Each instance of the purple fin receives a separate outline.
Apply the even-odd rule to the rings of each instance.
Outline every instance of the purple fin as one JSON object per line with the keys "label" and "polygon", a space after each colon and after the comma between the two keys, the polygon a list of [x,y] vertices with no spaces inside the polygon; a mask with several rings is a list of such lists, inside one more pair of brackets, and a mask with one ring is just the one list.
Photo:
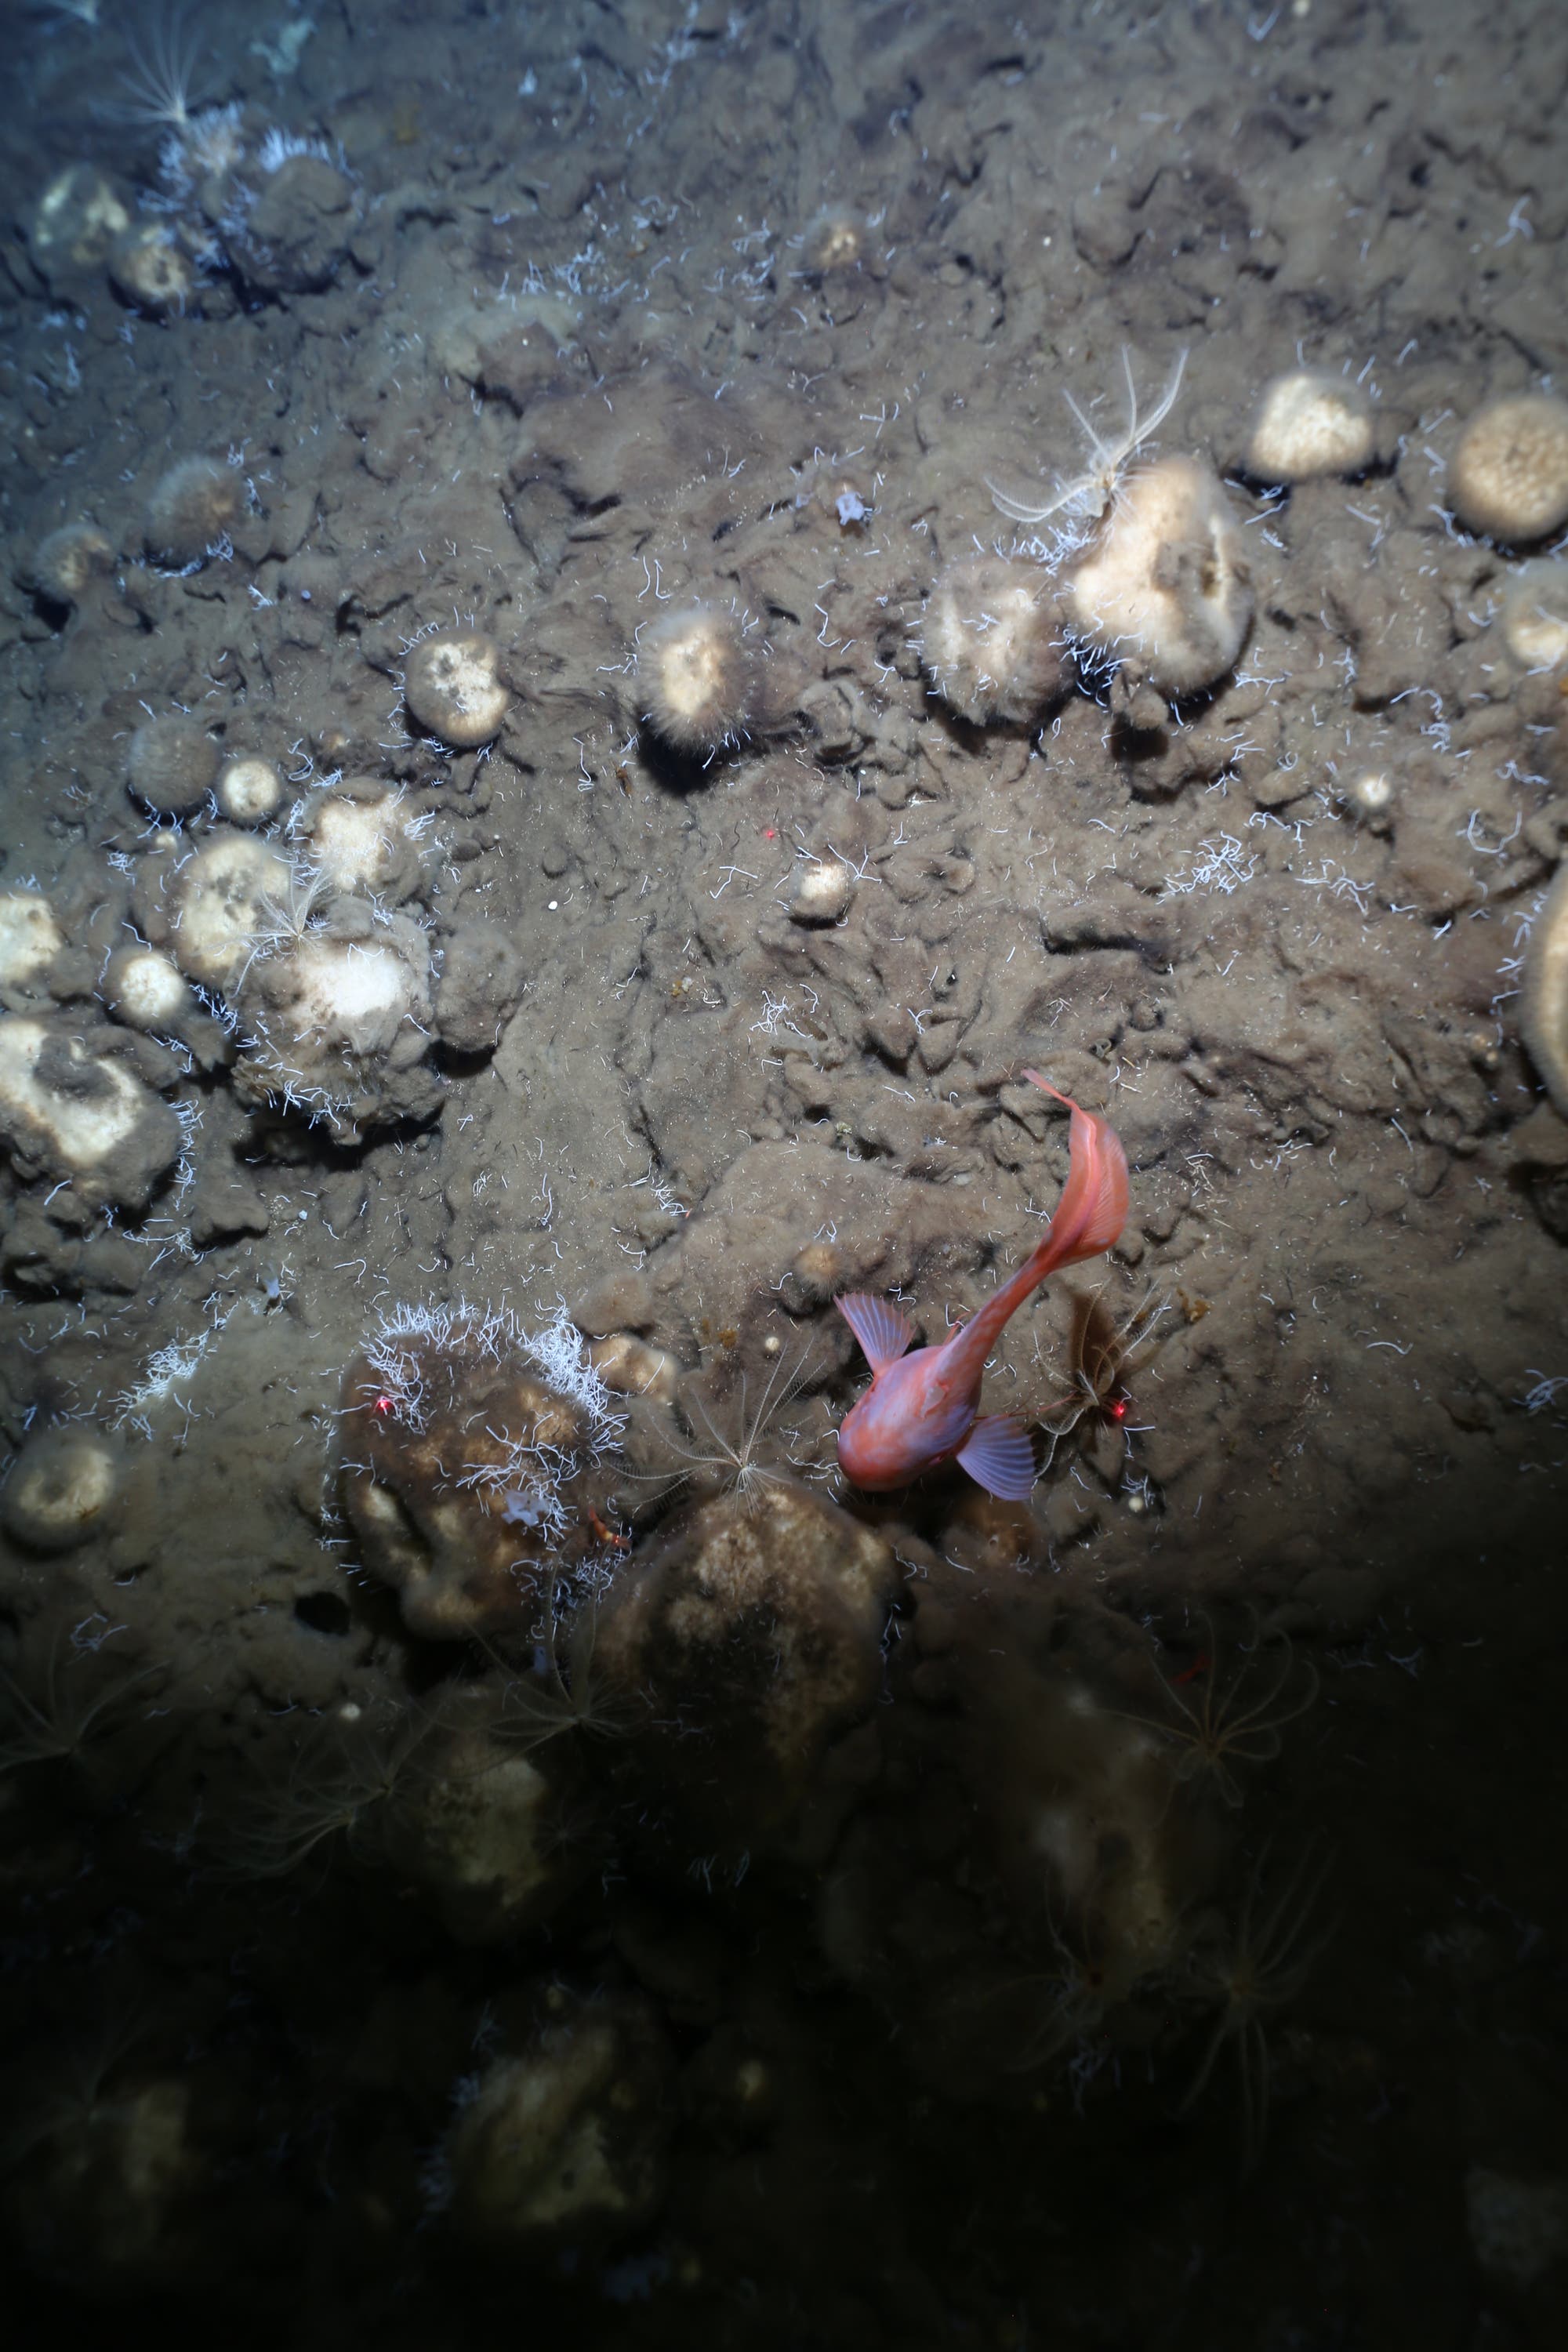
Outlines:
{"label": "purple fin", "polygon": [[985,1416],[977,1420],[956,1458],[963,1468],[986,1491],[999,1499],[1023,1501],[1030,1496],[1037,1475],[1033,1444],[1022,1423],[1009,1416]]}
{"label": "purple fin", "polygon": [[868,1294],[853,1294],[839,1297],[835,1303],[859,1343],[875,1373],[898,1360],[906,1352],[915,1337],[914,1328],[903,1313],[884,1299]]}

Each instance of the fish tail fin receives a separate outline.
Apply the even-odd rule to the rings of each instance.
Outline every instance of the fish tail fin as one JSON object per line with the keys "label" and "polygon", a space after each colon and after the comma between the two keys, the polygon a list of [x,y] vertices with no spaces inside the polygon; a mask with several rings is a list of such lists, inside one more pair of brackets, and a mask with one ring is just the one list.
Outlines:
{"label": "fish tail fin", "polygon": [[1123,1147],[1105,1117],[1085,1111],[1033,1071],[1023,1074],[1067,1106],[1071,1113],[1069,1175],[1049,1227],[1031,1253],[947,1345],[962,1348],[963,1360],[977,1377],[1001,1330],[1028,1296],[1058,1268],[1103,1253],[1114,1244],[1125,1225],[1129,1203],[1129,1174]]}
{"label": "fish tail fin", "polygon": [[1100,1254],[1113,1246],[1125,1226],[1129,1205],[1130,1180],[1124,1149],[1104,1114],[1087,1112],[1030,1068],[1023,1076],[1066,1106],[1070,1112],[1068,1178],[1049,1230],[1030,1257],[1037,1281],[1056,1269]]}

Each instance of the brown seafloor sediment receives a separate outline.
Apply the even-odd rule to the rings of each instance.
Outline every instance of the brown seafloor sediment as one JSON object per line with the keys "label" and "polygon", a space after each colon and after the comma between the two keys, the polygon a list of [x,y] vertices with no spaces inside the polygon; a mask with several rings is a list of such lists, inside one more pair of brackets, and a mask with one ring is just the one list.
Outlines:
{"label": "brown seafloor sediment", "polygon": [[[609,6],[584,16],[353,4],[292,26],[29,19],[27,134],[7,144],[0,344],[16,425],[1,470],[0,1293],[0,1789],[4,2224],[20,2279],[17,2341],[98,2301],[274,2336],[301,2275],[321,2332],[428,2344],[516,2317],[591,2345],[1002,2343],[1556,2345],[1567,2297],[1555,1683],[1568,1404],[1568,1118],[1555,1053],[1567,709],[1540,543],[1462,528],[1450,468],[1472,417],[1563,380],[1564,27],[1539,8],[1194,7],[1159,15]],[[832,1433],[866,1375],[833,1297],[893,1290],[929,1340],[970,1311],[1035,1239],[1066,1175],[1065,1121],[1019,1076],[1029,1065],[1116,1125],[1132,1170],[1126,1234],[1017,1315],[987,1373],[986,1405],[1034,1420],[1050,1457],[1029,1506],[995,1504],[954,1472],[869,1503],[836,1476]],[[1225,668],[1116,642],[1038,642],[1100,535],[1136,528],[1126,463],[1182,457],[1224,484]],[[1352,385],[1365,464],[1267,490],[1248,469],[1264,386],[1302,368]],[[1223,585],[1197,530],[1149,550],[1147,608],[1200,620]],[[128,44],[191,79],[184,122],[119,118]],[[207,786],[245,758],[282,780],[277,814],[237,834]],[[126,243],[152,230],[178,299],[136,310]],[[482,711],[441,702],[441,646],[478,648]],[[122,985],[138,940],[173,1012],[160,1029]],[[697,668],[654,677],[691,614],[720,632]],[[1030,638],[1026,677],[991,676],[1006,620]]]}

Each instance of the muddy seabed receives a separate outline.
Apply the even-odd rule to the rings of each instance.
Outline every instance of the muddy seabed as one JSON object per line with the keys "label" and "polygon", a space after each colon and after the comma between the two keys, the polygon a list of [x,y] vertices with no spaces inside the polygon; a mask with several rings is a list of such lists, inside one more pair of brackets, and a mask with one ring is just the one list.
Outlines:
{"label": "muddy seabed", "polygon": [[[1457,528],[1444,485],[1464,420],[1563,369],[1568,25],[1546,6],[799,7],[331,5],[198,19],[192,105],[234,108],[214,190],[114,104],[175,28],[103,5],[11,16],[24,112],[5,153],[4,888],[43,894],[58,940],[6,1004],[55,1038],[55,1107],[134,1099],[128,1160],[83,1178],[14,1118],[5,1188],[4,2016],[9,2340],[173,2324],[240,2341],[458,2345],[484,2326],[590,2344],[1508,2347],[1561,2343],[1568,2272],[1561,1771],[1568,1139],[1519,1039],[1520,966],[1561,842],[1560,684],[1510,663],[1497,617],[1516,554]],[[986,484],[1026,498],[1084,462],[1068,393],[1109,433],[1125,404],[1121,346],[1147,400],[1188,357],[1158,445],[1215,464],[1245,533],[1256,611],[1235,667],[1173,710],[1091,668],[1024,720],[955,717],[921,667],[928,596],[944,564],[1016,541]],[[285,780],[265,841],[291,855],[338,777],[396,788],[392,882],[352,916],[423,971],[397,1043],[362,1056],[352,1100],[290,1090],[220,984],[167,1031],[110,1022],[104,969],[216,824],[205,798],[174,838],[126,789],[133,731],[170,716]],[[1037,1236],[1067,1171],[1065,1121],[1019,1077],[1032,1065],[1116,1125],[1133,1171],[1123,1240],[1017,1315],[985,1392],[1056,1436],[1030,1505],[994,1503],[954,1470],[875,1502],[845,1489],[831,1441],[867,1370],[831,1298],[893,1290],[928,1339],[969,1312]],[[480,1423],[536,1336],[599,1415],[558,1496],[457,1469],[408,1398],[438,1356]],[[1376,444],[1358,476],[1269,491],[1242,470],[1260,386],[1300,360],[1361,383]],[[649,724],[658,620],[699,600],[731,636],[735,740],[692,753]],[[506,716],[477,750],[432,737],[403,699],[415,641],[472,627],[495,641]],[[150,303],[89,219],[73,253],[38,244],[40,195],[85,163],[190,282]],[[210,460],[224,527],[188,554],[147,518],[154,485],[189,457]],[[21,1483],[42,1458],[100,1481],[67,1527],[30,1519]],[[49,532],[95,526],[72,596],[36,586]]]}

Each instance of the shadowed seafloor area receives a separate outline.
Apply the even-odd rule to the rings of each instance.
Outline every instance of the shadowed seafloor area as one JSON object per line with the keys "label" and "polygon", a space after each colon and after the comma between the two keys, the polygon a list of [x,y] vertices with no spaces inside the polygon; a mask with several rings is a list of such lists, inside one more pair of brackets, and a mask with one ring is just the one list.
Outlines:
{"label": "shadowed seafloor area", "polygon": [[[0,2203],[7,2345],[187,2340],[449,2352],[476,2342],[772,2351],[1554,2352],[1568,2330],[1562,1699],[1568,1396],[1568,16],[1542,5],[739,5],[321,0],[162,14],[123,0],[5,1],[12,90],[0,187]],[[835,1433],[871,1371],[835,1300],[867,1294],[856,1328],[942,1343],[1035,1248],[1068,1174],[1068,1118],[1027,1071],[1110,1123],[1130,1166],[1126,1224],[1013,1316],[980,1401],[1023,1427],[1039,1473],[1027,1500],[997,1499],[950,1459],[872,1496],[839,1469]]]}

